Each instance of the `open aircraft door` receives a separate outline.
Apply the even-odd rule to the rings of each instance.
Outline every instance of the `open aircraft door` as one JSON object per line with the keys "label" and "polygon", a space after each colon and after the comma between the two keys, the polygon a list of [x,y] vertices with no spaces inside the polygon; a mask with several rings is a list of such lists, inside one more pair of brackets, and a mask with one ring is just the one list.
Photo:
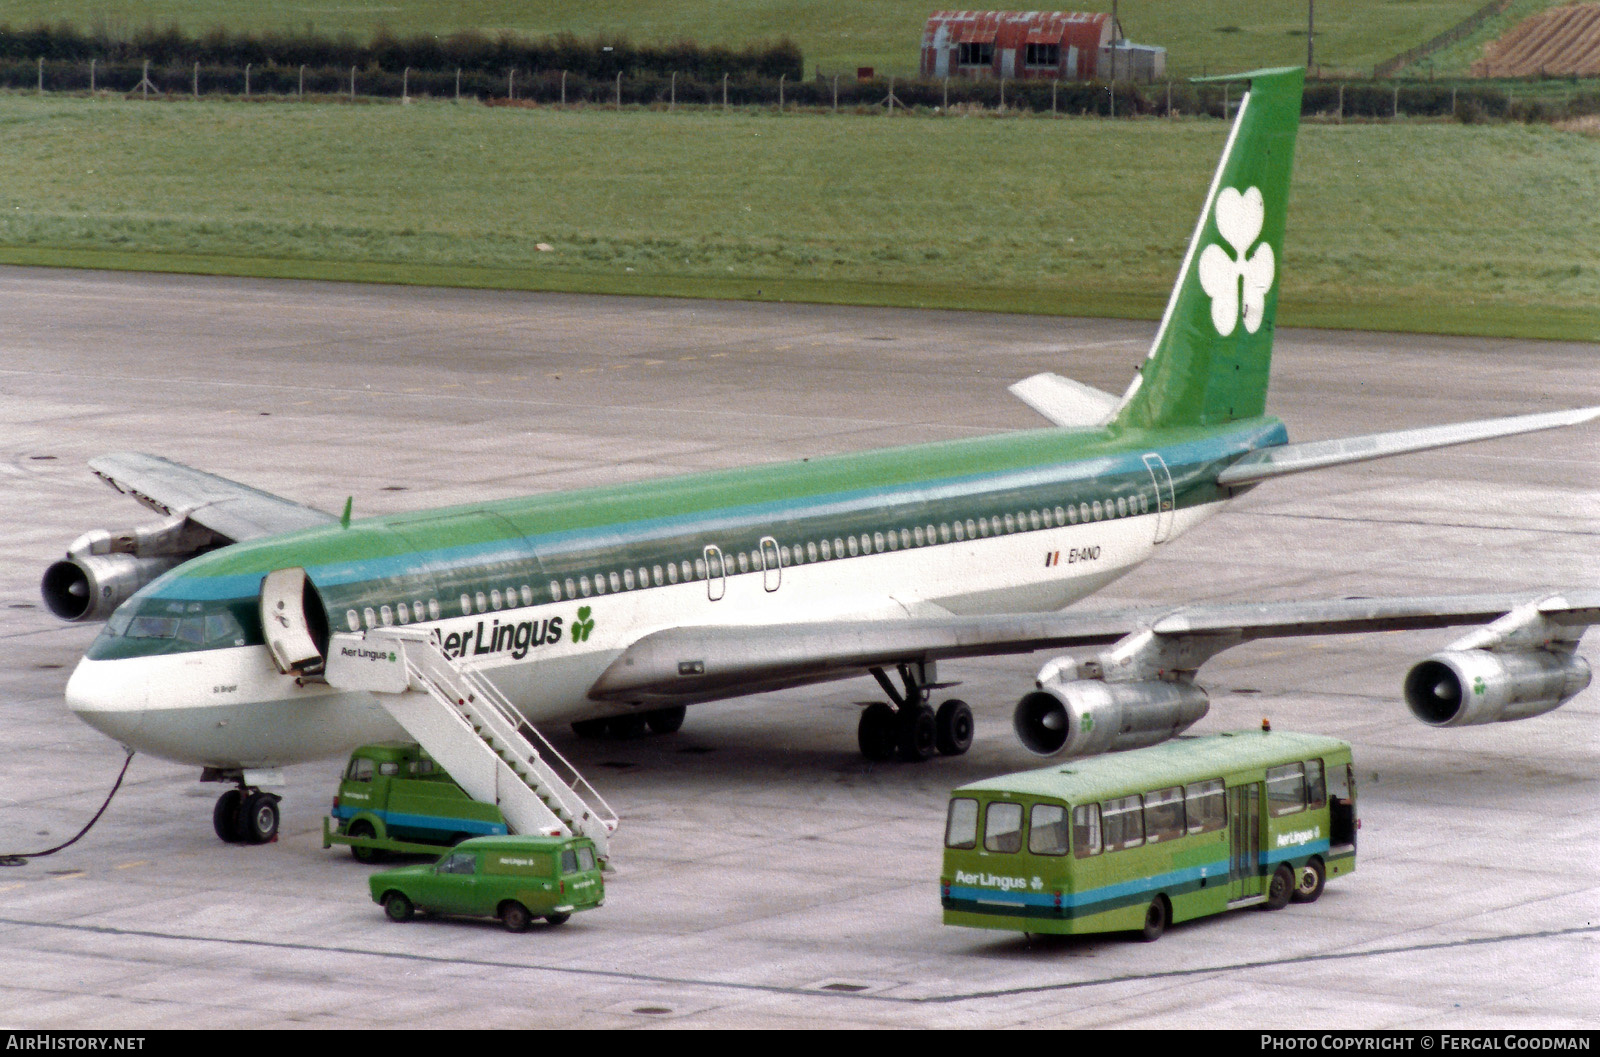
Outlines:
{"label": "open aircraft door", "polygon": [[260,599],[260,612],[265,640],[278,668],[286,674],[309,674],[321,671],[324,666],[328,630],[326,617],[321,600],[303,568],[293,567],[273,571],[263,578]]}

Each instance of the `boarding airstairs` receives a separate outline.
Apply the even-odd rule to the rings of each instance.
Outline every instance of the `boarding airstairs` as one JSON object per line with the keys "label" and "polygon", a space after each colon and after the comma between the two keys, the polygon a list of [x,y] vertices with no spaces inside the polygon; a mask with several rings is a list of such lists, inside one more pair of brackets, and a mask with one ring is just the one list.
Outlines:
{"label": "boarding airstairs", "polygon": [[525,722],[506,698],[481,674],[447,656],[433,636],[419,628],[383,627],[361,633],[333,635],[328,649],[327,682],[339,688],[370,690],[389,713],[474,799],[498,805],[512,833],[556,835],[580,834],[593,840],[601,860],[608,858],[608,840],[618,823],[617,816],[587,781],[532,725]]}

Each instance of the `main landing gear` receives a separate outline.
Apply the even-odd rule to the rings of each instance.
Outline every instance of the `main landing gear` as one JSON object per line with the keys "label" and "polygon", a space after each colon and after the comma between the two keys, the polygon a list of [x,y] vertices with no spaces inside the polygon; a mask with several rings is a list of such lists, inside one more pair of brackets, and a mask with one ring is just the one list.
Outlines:
{"label": "main landing gear", "polygon": [[648,711],[588,720],[575,721],[571,725],[575,733],[581,738],[597,738],[606,737],[621,740],[643,737],[646,733],[665,734],[675,733],[682,727],[687,709],[683,706],[675,706]]}
{"label": "main landing gear", "polygon": [[931,691],[956,684],[936,682],[935,667],[932,662],[897,666],[904,689],[897,688],[882,667],[870,671],[893,703],[873,702],[861,713],[858,729],[858,744],[863,755],[872,761],[886,761],[896,756],[908,762],[923,762],[936,754],[961,755],[969,749],[973,739],[974,724],[970,706],[957,699],[946,700],[936,711],[929,703]]}
{"label": "main landing gear", "polygon": [[279,808],[280,796],[244,785],[242,777],[233,777],[238,783],[238,788],[228,790],[219,797],[213,811],[213,826],[218,837],[226,843],[264,844],[276,840],[280,818]]}

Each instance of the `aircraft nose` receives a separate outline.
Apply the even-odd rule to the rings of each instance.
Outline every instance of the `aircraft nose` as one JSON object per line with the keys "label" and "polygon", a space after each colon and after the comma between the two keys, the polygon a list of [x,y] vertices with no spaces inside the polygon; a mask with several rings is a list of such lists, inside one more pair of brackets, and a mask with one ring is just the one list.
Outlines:
{"label": "aircraft nose", "polygon": [[128,661],[108,660],[91,660],[86,658],[81,660],[68,681],[65,692],[66,705],[82,720],[108,736],[126,745],[133,744],[144,715],[147,701],[147,682]]}

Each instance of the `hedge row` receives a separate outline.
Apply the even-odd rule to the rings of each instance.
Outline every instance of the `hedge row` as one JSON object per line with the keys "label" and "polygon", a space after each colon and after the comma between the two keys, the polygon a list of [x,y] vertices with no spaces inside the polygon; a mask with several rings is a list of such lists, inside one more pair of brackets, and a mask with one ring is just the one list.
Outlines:
{"label": "hedge row", "polygon": [[[776,79],[742,75],[722,80],[648,72],[601,78],[554,70],[479,71],[470,69],[396,71],[356,67],[353,95],[368,97],[424,96],[483,100],[615,104],[638,105],[778,105],[818,109],[884,106],[892,90],[896,107],[998,109],[1110,116],[1205,114],[1220,117],[1239,99],[1239,87],[1178,83],[1135,86],[1080,82],[933,80]],[[1378,119],[1399,115],[1530,121],[1553,120],[1574,115],[1600,113],[1600,92],[1516,99],[1501,87],[1473,86],[1395,85],[1311,82],[1305,88],[1303,114]],[[260,65],[246,69],[231,65],[150,63],[150,90],[163,95],[225,94],[348,96],[353,92],[351,67]],[[0,60],[0,88],[35,89],[42,79],[45,91],[73,91],[96,90],[129,93],[140,92],[143,62],[61,62]]]}
{"label": "hedge row", "polygon": [[569,34],[536,40],[505,33],[493,38],[471,30],[444,37],[421,35],[401,39],[382,30],[367,44],[347,35],[335,38],[306,33],[232,33],[220,29],[192,38],[176,28],[143,30],[125,38],[80,30],[69,24],[15,29],[0,23],[0,59],[124,63],[146,60],[160,66],[269,66],[390,70],[469,71],[504,74],[508,69],[561,70],[593,78],[614,78],[617,73],[674,72],[704,80],[720,80],[723,75],[799,79],[804,63],[800,49],[787,39],[734,50],[688,42],[638,46],[625,39],[580,39]]}

